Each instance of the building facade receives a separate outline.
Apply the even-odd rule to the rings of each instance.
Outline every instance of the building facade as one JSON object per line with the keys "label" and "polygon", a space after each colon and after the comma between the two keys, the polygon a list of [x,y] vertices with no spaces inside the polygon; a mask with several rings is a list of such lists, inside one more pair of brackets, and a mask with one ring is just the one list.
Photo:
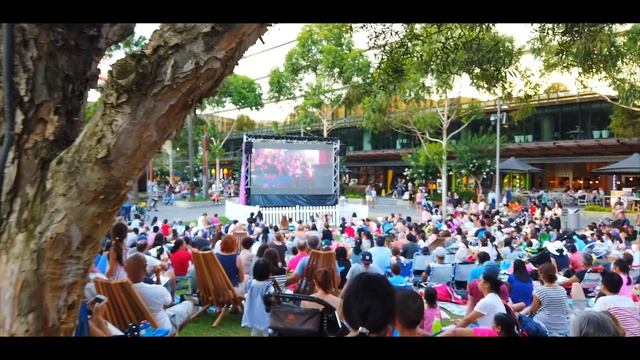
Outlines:
{"label": "building facade", "polygon": [[[513,156],[545,171],[539,174],[503,174],[502,182],[503,188],[550,189],[582,188],[589,189],[602,187],[607,192],[613,188],[611,175],[595,175],[592,170],[619,160],[640,150],[640,137],[615,138],[608,128],[614,106],[595,93],[556,93],[537,97],[532,102],[536,112],[516,123],[509,115],[501,130],[508,143],[500,155],[503,160]],[[351,112],[340,109],[334,115],[336,128],[330,132],[330,136],[339,138],[346,146],[347,154],[342,160],[349,177],[361,185],[375,184],[380,190],[390,191],[398,178],[403,178],[407,164],[402,158],[419,146],[418,138],[389,131],[374,133],[361,126],[361,111],[355,110]],[[496,102],[484,102],[485,119],[475,120],[453,139],[459,140],[474,133],[495,133],[496,129],[490,120],[490,115],[496,112]],[[225,161],[227,165],[241,148],[242,133],[233,133],[225,146],[229,155]],[[621,176],[616,179],[616,188],[629,187],[640,187],[640,178],[631,176]],[[300,125],[290,125],[278,128],[279,133],[291,135],[301,135]],[[450,181],[454,189],[468,187],[469,181],[465,178],[458,178],[453,174]],[[305,135],[322,136],[320,125],[310,129],[302,129]],[[518,108],[519,104],[507,104],[506,112],[511,115]],[[262,128],[251,133],[273,134],[274,129]],[[486,179],[483,188],[492,187],[493,179]]]}

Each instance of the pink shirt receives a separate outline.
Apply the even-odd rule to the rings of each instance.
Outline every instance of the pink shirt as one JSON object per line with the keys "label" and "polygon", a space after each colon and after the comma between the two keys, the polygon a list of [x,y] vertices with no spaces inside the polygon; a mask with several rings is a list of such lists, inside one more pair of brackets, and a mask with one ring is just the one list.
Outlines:
{"label": "pink shirt", "polygon": [[[287,265],[287,271],[290,272],[294,272],[296,269],[299,262],[305,257],[309,256],[309,254],[305,252],[306,253],[300,253],[289,260],[288,264]],[[293,284],[288,287],[292,290],[295,290],[297,284]]]}
{"label": "pink shirt", "polygon": [[494,330],[490,328],[483,328],[477,327],[472,329],[473,331],[473,336],[476,337],[497,337],[500,335]]}
{"label": "pink shirt", "polygon": [[435,308],[431,308],[427,306],[425,306],[424,311],[424,317],[423,328],[426,333],[430,335],[432,335],[433,323],[435,319],[442,319],[439,306],[435,305],[437,306]]}
{"label": "pink shirt", "polygon": [[633,279],[632,280],[630,284],[627,284],[628,280],[628,276],[621,276],[622,280],[623,280],[623,284],[618,294],[618,295],[623,296],[632,297]]}

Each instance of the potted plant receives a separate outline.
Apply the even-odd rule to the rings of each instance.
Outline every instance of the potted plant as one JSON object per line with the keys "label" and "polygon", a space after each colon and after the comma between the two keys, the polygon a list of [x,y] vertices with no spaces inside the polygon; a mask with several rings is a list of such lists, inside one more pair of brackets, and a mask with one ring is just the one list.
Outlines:
{"label": "potted plant", "polygon": [[593,139],[599,139],[601,135],[601,131],[599,130],[594,130],[592,131]]}
{"label": "potted plant", "polygon": [[609,137],[609,130],[607,129],[603,129],[602,131],[601,129],[601,134],[603,139],[605,139]]}

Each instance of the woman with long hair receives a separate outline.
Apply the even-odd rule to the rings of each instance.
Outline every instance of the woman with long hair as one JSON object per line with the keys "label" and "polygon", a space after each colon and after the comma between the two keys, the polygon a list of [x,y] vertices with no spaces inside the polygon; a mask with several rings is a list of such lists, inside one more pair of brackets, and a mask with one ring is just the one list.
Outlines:
{"label": "woman with long hair", "polygon": [[118,222],[111,227],[111,245],[108,257],[109,263],[109,267],[106,274],[110,280],[123,280],[128,278],[124,268],[124,264],[125,250],[124,241],[127,237],[128,229],[127,225],[121,222]]}
{"label": "woman with long hair", "polygon": [[530,306],[533,300],[533,282],[526,267],[526,263],[520,259],[516,259],[513,264],[513,273],[508,278],[508,283],[510,287],[510,297],[514,304],[523,303],[525,307]]}

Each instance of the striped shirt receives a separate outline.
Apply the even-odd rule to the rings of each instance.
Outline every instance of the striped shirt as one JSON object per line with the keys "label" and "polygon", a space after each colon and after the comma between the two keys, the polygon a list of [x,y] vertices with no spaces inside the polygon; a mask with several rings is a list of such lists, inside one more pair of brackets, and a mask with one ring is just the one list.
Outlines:
{"label": "striped shirt", "polygon": [[635,337],[640,336],[640,315],[636,306],[629,297],[618,295],[607,295],[599,298],[596,302],[593,309],[597,311],[609,311],[618,321],[624,330],[627,337]]}
{"label": "striped shirt", "polygon": [[540,286],[533,291],[533,295],[539,299],[541,305],[536,314],[534,319],[543,323],[548,329],[549,333],[567,333],[569,324],[569,311],[570,311],[567,299],[566,290],[560,286],[554,285],[556,286]]}

